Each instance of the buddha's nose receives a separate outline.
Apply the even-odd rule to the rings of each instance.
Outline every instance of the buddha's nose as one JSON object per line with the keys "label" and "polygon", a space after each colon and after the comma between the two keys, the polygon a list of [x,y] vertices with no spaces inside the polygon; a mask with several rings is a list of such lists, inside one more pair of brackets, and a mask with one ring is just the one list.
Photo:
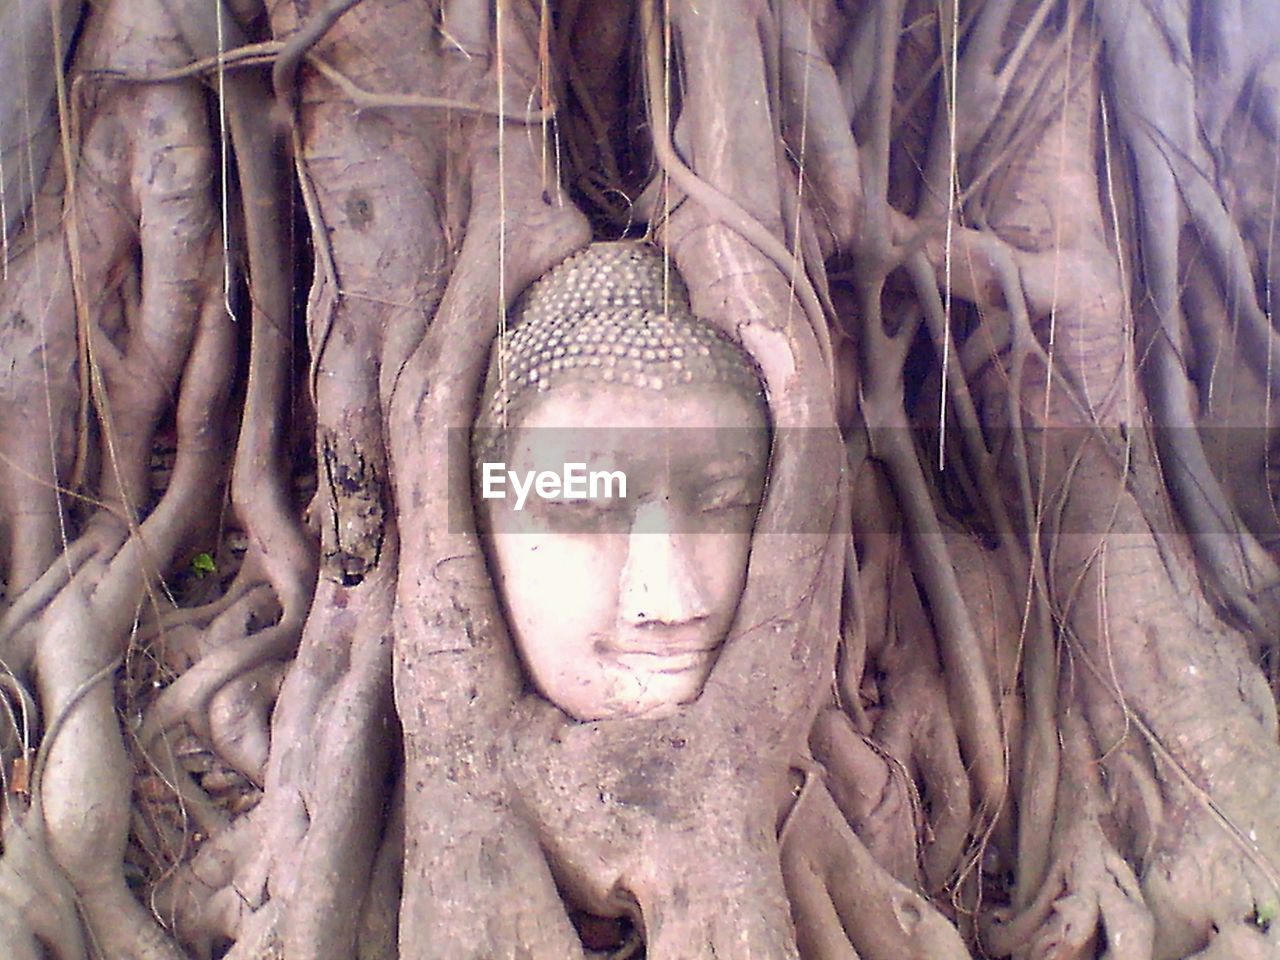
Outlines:
{"label": "buddha's nose", "polygon": [[692,534],[674,528],[674,516],[662,501],[643,504],[637,509],[628,540],[628,555],[621,573],[620,592],[620,618],[631,625],[689,623],[706,617],[710,611],[702,579],[691,554]]}

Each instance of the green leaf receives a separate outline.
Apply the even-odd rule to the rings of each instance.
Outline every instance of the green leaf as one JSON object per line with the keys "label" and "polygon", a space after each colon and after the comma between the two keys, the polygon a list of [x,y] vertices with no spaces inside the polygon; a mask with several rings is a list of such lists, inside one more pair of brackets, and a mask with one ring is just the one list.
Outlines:
{"label": "green leaf", "polygon": [[1265,933],[1280,912],[1280,905],[1275,901],[1267,901],[1255,904],[1255,915],[1253,919],[1255,925]]}
{"label": "green leaf", "polygon": [[196,555],[191,562],[191,569],[197,578],[202,578],[208,574],[217,572],[216,564],[209,553],[202,552]]}

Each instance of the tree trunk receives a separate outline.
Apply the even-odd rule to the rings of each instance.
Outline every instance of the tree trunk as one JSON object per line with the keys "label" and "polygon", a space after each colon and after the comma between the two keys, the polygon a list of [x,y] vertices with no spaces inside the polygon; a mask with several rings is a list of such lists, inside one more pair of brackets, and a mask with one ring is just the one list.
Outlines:
{"label": "tree trunk", "polygon": [[[1280,956],[1279,726],[1280,530],[1271,459],[1280,354],[1271,307],[1280,105],[1278,20],[1265,4],[1033,0],[722,0],[445,0],[411,3],[113,0],[93,7],[0,0],[0,60],[16,81],[0,94],[0,784],[0,942],[19,960],[128,960],[652,957],[1206,960]],[[644,238],[685,281],[694,313],[748,353],[762,376],[773,434],[767,489],[734,622],[698,697],[660,717],[577,721],[540,693],[523,665],[475,516],[468,440],[494,342],[524,289],[590,241]]]}

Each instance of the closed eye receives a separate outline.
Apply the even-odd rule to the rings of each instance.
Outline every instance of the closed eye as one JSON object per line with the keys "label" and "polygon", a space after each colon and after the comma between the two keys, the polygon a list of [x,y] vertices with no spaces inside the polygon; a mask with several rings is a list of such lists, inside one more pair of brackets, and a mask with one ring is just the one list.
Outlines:
{"label": "closed eye", "polygon": [[747,479],[738,477],[732,477],[715,482],[703,490],[697,501],[697,508],[704,513],[712,513],[735,510],[755,509],[759,504]]}
{"label": "closed eye", "polygon": [[548,498],[540,503],[541,512],[553,526],[566,531],[600,532],[624,528],[628,511],[626,501],[620,498],[580,498],[558,499]]}
{"label": "closed eye", "polygon": [[618,509],[619,500],[615,498],[548,498],[547,503],[548,508],[581,511],[590,511],[603,512]]}

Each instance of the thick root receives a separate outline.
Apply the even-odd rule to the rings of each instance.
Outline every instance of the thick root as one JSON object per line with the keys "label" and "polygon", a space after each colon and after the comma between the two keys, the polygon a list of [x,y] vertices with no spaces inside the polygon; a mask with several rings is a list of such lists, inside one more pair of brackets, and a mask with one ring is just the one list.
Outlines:
{"label": "thick root", "polygon": [[783,869],[798,921],[805,922],[807,943],[825,946],[821,957],[863,957],[869,960],[970,960],[970,955],[954,926],[924,896],[899,882],[880,866],[848,827],[824,786],[816,785],[799,799],[783,850]]}

